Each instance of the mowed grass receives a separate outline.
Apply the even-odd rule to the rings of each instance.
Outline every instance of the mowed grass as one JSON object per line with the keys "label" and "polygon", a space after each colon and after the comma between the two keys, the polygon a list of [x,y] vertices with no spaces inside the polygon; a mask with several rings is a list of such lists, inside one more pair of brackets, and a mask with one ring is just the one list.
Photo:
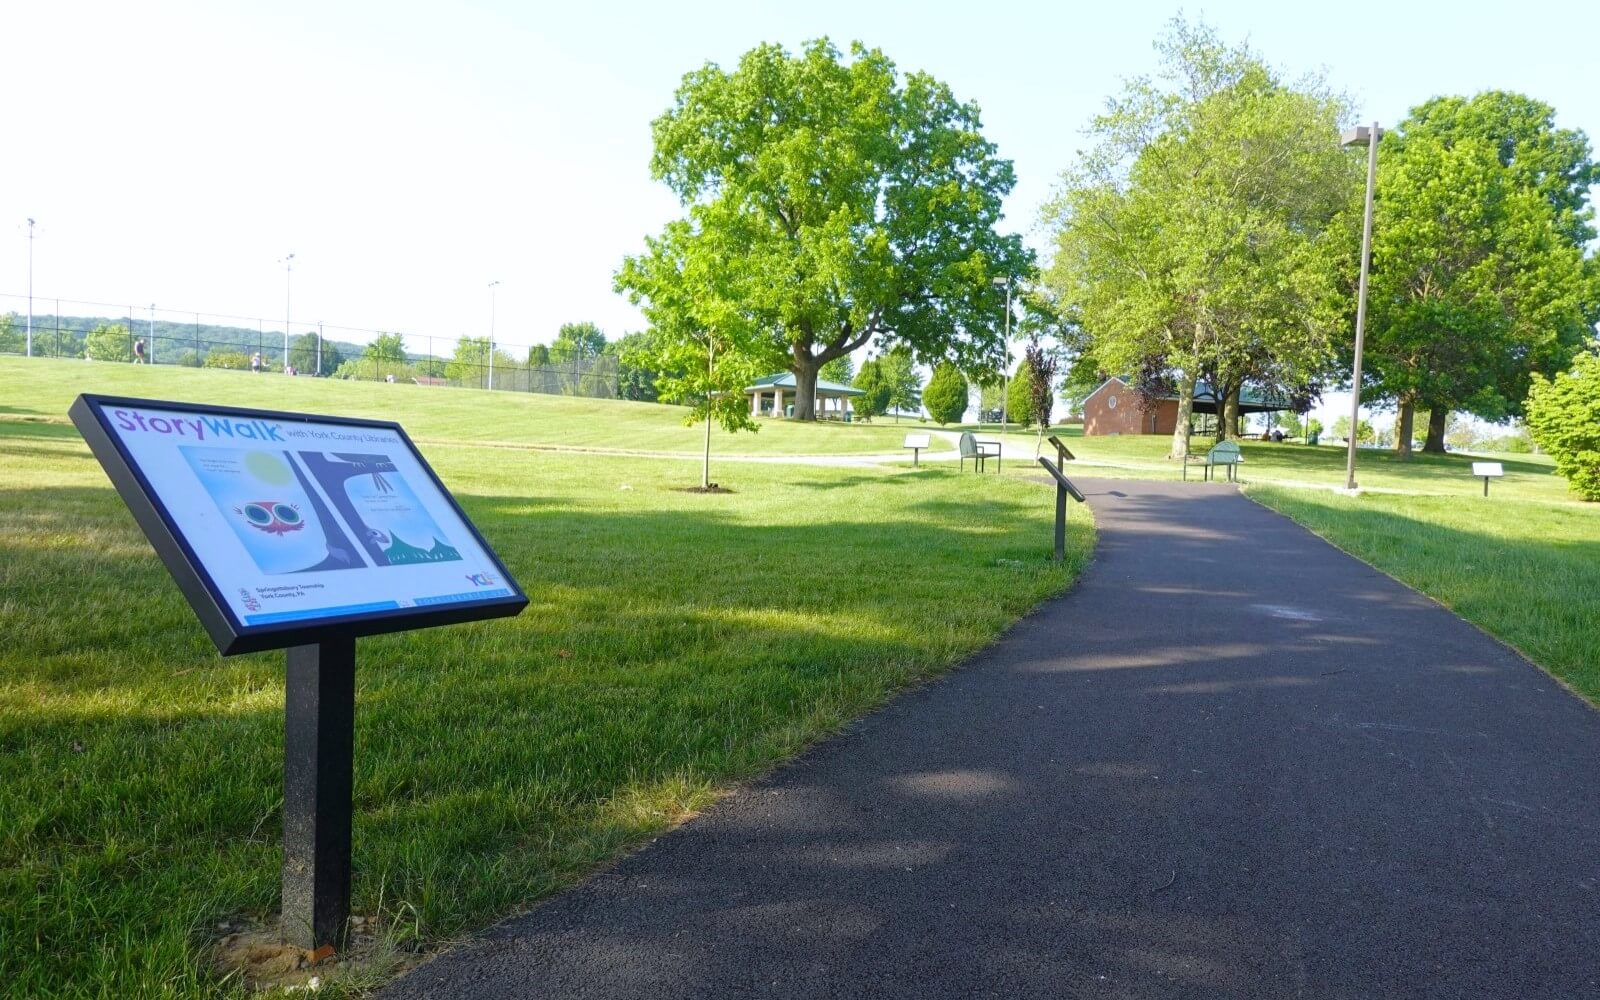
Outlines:
{"label": "mowed grass", "polygon": [[[717,474],[732,496],[680,493],[699,473],[693,461],[586,456],[451,444],[423,450],[528,591],[533,604],[518,618],[360,641],[355,766],[355,911],[380,915],[398,938],[437,943],[524,907],[710,803],[723,788],[766,770],[906,686],[948,668],[984,645],[1039,601],[1066,588],[1092,546],[1086,518],[1073,517],[1068,565],[1050,564],[1050,494],[1038,485],[932,467],[912,472],[729,463]],[[283,685],[281,653],[220,659],[71,426],[0,418],[0,893],[0,994],[22,997],[195,997],[243,993],[208,970],[206,956],[223,918],[273,919],[279,896]],[[509,433],[482,413],[435,417],[426,408],[478,394],[404,389],[416,411],[391,410],[427,438],[454,428],[472,436]],[[91,387],[197,399],[250,376],[161,371]],[[337,412],[347,398],[375,399],[389,387],[316,384],[326,398],[280,376],[267,383],[282,405]],[[43,394],[5,367],[0,405],[16,413],[58,415],[74,385]]]}
{"label": "mowed grass", "polygon": [[[400,420],[416,440],[697,454],[704,445],[703,425],[685,426],[685,408],[657,404],[513,392],[261,375],[246,372],[0,356],[0,417],[62,420],[77,393],[88,392]],[[868,425],[830,421],[811,424],[762,417],[759,432],[730,433],[713,429],[713,454],[766,455],[900,453],[905,432],[925,426],[882,418]],[[947,450],[949,442],[934,438],[931,450]]]}
{"label": "mowed grass", "polygon": [[1349,552],[1441,602],[1524,653],[1593,702],[1600,705],[1600,505],[1530,501],[1493,491],[1491,497],[1371,494],[1349,497],[1330,492],[1261,485],[1248,488],[1249,495],[1299,522]]}

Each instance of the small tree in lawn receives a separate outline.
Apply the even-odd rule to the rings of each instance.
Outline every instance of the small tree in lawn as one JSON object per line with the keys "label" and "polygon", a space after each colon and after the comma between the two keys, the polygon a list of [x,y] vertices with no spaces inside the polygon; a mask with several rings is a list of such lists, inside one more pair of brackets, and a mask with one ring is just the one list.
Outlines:
{"label": "small tree in lawn", "polygon": [[1022,429],[1032,425],[1035,416],[1030,385],[1030,366],[1024,358],[1006,385],[1006,409],[1005,416],[1008,422],[1016,422]]}
{"label": "small tree in lawn", "polygon": [[877,359],[872,359],[863,363],[854,380],[854,387],[861,390],[863,394],[852,401],[852,406],[858,419],[869,422],[875,416],[883,414],[889,405],[891,397],[891,387],[885,377],[883,370],[883,362]]}
{"label": "small tree in lawn", "polygon": [[932,418],[941,425],[960,422],[968,406],[969,392],[967,381],[954,364],[944,363],[936,367],[923,395],[923,403]]}
{"label": "small tree in lawn", "polygon": [[1551,381],[1535,374],[1525,405],[1527,426],[1535,442],[1554,459],[1556,471],[1586,500],[1600,501],[1600,355],[1590,353],[1580,356],[1569,371],[1557,375]]}
{"label": "small tree in lawn", "polygon": [[887,406],[895,411],[896,423],[902,410],[918,410],[922,404],[922,383],[916,371],[911,351],[902,345],[888,352],[880,361],[882,376],[889,389]]}
{"label": "small tree in lawn", "polygon": [[658,372],[656,383],[662,401],[690,405],[686,424],[705,421],[705,442],[701,489],[710,489],[709,467],[712,421],[730,432],[760,430],[749,411],[742,389],[775,365],[775,353],[730,294],[723,253],[738,252],[718,243],[700,241],[691,223],[681,220],[669,224],[660,237],[647,239],[648,253],[628,260],[616,279],[616,287],[640,307],[653,326],[647,359]]}
{"label": "small tree in lawn", "polygon": [[1038,457],[1054,406],[1054,384],[1059,367],[1059,357],[1057,352],[1045,348],[1040,336],[1036,333],[1029,336],[1022,366],[1017,379],[1027,387],[1027,399],[1031,413],[1038,425],[1038,432],[1036,440],[1036,458]]}

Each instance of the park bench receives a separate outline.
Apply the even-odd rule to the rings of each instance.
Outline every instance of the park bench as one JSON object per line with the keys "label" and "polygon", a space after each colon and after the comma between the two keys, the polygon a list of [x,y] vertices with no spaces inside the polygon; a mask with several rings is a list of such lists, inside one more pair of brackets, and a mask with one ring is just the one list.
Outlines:
{"label": "park bench", "polygon": [[930,448],[930,436],[925,433],[920,434],[910,433],[905,436],[902,448],[912,449],[914,453],[914,466],[919,465],[920,450]]}
{"label": "park bench", "polygon": [[1001,471],[1001,443],[993,441],[980,441],[970,432],[963,432],[959,440],[960,466],[963,471],[966,458],[973,458],[975,471],[981,471],[988,457],[994,457],[997,462],[997,473]]}
{"label": "park bench", "polygon": [[1214,468],[1226,467],[1229,482],[1237,482],[1237,467],[1244,461],[1239,444],[1231,441],[1224,441],[1213,446],[1202,459],[1196,460],[1195,456],[1186,456],[1183,466],[1183,479],[1187,481],[1187,470],[1191,464],[1198,464],[1202,466],[1204,480],[1211,480]]}

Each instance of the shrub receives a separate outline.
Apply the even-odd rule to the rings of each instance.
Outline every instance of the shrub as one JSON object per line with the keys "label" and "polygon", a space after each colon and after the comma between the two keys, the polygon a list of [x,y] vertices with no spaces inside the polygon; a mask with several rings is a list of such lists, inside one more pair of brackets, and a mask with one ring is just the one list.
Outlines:
{"label": "shrub", "polygon": [[204,367],[220,369],[241,370],[248,370],[250,366],[249,356],[241,352],[227,351],[209,351],[204,358]]}
{"label": "shrub", "polygon": [[1006,419],[1025,427],[1033,423],[1033,404],[1031,396],[1031,367],[1025,359],[1013,375],[1007,388],[1006,409]]}
{"label": "shrub", "polygon": [[967,381],[953,364],[945,363],[937,367],[923,393],[923,402],[933,420],[940,424],[959,423],[968,406],[969,391]]}
{"label": "shrub", "polygon": [[881,362],[874,358],[863,363],[854,378],[854,387],[863,390],[863,395],[851,399],[851,405],[857,419],[867,421],[886,412],[889,404],[891,388],[884,378]]}
{"label": "shrub", "polygon": [[1579,357],[1571,369],[1549,381],[1536,374],[1525,404],[1526,422],[1534,441],[1555,460],[1556,471],[1566,479],[1571,487],[1587,500],[1600,502],[1600,355],[1588,354]]}

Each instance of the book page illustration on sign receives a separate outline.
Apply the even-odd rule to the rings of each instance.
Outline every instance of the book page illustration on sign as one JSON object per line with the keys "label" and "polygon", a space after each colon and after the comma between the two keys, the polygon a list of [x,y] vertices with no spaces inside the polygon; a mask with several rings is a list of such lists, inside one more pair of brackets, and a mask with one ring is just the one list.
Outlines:
{"label": "book page illustration on sign", "polygon": [[377,567],[458,561],[461,557],[388,456],[367,454],[299,452],[300,459],[322,487]]}
{"label": "book page illustration on sign", "polygon": [[287,453],[208,447],[184,446],[179,448],[194,474],[261,573],[275,574],[362,568],[363,564],[355,549]]}

